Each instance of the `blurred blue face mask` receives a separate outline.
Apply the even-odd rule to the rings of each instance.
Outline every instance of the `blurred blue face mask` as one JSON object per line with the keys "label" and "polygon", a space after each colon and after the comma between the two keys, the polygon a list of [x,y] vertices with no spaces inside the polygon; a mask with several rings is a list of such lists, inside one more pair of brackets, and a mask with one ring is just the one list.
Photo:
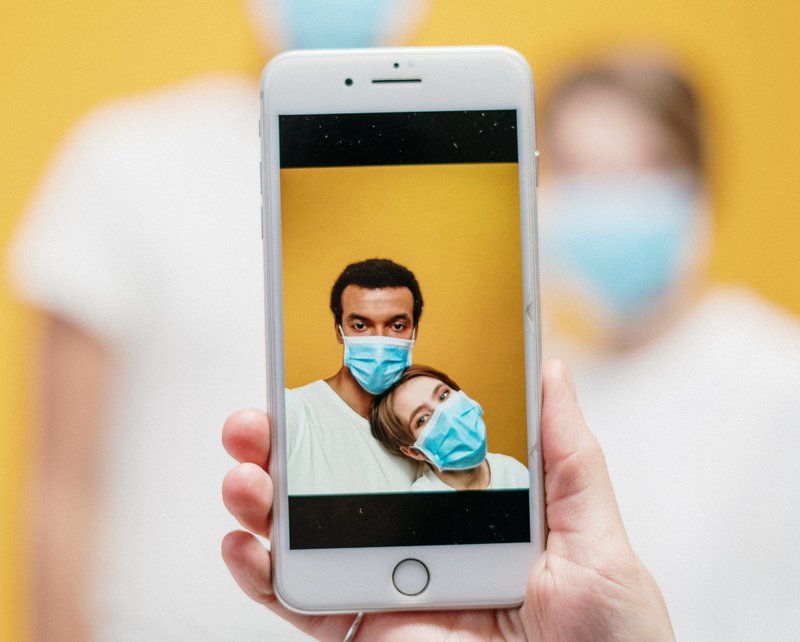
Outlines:
{"label": "blurred blue face mask", "polygon": [[486,456],[486,428],[482,416],[483,412],[479,404],[471,399],[462,391],[453,391],[445,401],[438,405],[418,436],[414,448],[424,455],[428,461],[440,471],[457,471],[475,468],[483,462]]}
{"label": "blurred blue face mask", "polygon": [[258,0],[275,19],[287,48],[321,48],[366,47],[378,45],[391,29],[406,0]]}
{"label": "blurred blue face mask", "polygon": [[399,379],[402,373],[411,363],[413,346],[415,342],[413,338],[409,340],[382,336],[345,336],[341,326],[339,328],[344,344],[344,364],[362,388],[373,396],[385,391]]}
{"label": "blurred blue face mask", "polygon": [[635,317],[649,309],[665,295],[678,278],[696,228],[697,194],[696,183],[685,175],[642,173],[607,177],[572,177],[556,181],[545,202],[546,211],[542,218],[540,247],[544,265],[555,279],[577,280],[620,319]]}

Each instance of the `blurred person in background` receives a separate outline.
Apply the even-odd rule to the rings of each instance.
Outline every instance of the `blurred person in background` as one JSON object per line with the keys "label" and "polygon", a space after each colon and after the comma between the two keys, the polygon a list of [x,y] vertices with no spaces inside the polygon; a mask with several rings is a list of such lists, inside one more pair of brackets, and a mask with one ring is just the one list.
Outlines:
{"label": "blurred person in background", "polygon": [[741,287],[710,283],[707,273],[715,223],[709,176],[710,157],[703,111],[691,82],[671,62],[650,52],[618,52],[575,68],[554,85],[541,113],[542,185],[539,214],[546,352],[564,357],[574,370],[578,398],[589,424],[603,446],[631,542],[662,587],[678,640],[740,640],[795,639],[800,628],[800,558],[793,549],[800,526],[800,477],[797,473],[800,425],[800,326],[794,318]]}
{"label": "blurred person in background", "polygon": [[[305,637],[241,595],[220,557],[219,542],[233,522],[220,501],[219,482],[231,463],[220,444],[219,426],[233,408],[265,405],[265,375],[259,193],[258,90],[255,78],[228,74],[198,78],[156,93],[115,102],[91,113],[75,128],[53,161],[19,231],[12,251],[12,276],[22,297],[43,311],[38,448],[32,467],[30,535],[33,632],[39,640],[299,640]],[[319,0],[248,0],[247,8],[269,48],[360,46],[397,41],[422,13],[424,2],[349,0],[333,4]]]}

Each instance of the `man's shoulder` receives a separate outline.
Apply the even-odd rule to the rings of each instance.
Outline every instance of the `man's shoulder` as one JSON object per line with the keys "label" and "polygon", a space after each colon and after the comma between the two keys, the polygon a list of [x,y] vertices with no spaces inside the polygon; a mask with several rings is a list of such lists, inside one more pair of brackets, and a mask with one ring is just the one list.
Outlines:
{"label": "man's shoulder", "polygon": [[286,396],[287,400],[291,399],[293,401],[304,403],[317,401],[320,397],[324,398],[328,396],[325,389],[328,385],[324,380],[318,379],[302,386],[291,388],[286,390]]}
{"label": "man's shoulder", "polygon": [[285,397],[288,414],[316,420],[324,416],[326,424],[337,423],[360,423],[366,421],[348,408],[326,381],[320,379],[299,387],[286,390]]}
{"label": "man's shoulder", "polygon": [[244,76],[233,74],[215,74],[191,78],[177,84],[143,93],[116,98],[92,109],[74,126],[65,143],[71,147],[99,149],[105,154],[124,152],[130,153],[153,146],[162,152],[174,146],[178,140],[200,141],[217,136],[237,136],[235,129],[239,122],[250,134],[257,116],[257,90],[253,82]]}

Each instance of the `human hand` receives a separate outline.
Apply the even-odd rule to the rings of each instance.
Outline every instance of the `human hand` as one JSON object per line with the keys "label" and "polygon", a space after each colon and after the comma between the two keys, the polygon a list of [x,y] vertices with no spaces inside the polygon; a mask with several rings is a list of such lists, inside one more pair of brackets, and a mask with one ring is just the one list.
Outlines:
{"label": "human hand", "polygon": [[[631,548],[623,528],[602,452],[583,420],[568,371],[559,361],[551,361],[542,366],[542,446],[544,463],[546,512],[549,529],[546,549],[530,571],[523,606],[505,609],[370,613],[364,618],[357,638],[370,641],[459,640],[536,640],[547,641],[674,640],[668,613],[657,585]],[[265,414],[250,409],[230,416],[223,429],[223,442],[228,452],[240,462],[223,480],[223,498],[227,508],[247,531],[230,532],[222,541],[222,556],[243,591],[305,632],[321,640],[342,640],[353,621],[353,615],[307,616],[291,612],[277,601],[272,587],[270,554],[252,534],[268,537],[271,529],[272,483],[266,469],[270,447],[269,423]]]}

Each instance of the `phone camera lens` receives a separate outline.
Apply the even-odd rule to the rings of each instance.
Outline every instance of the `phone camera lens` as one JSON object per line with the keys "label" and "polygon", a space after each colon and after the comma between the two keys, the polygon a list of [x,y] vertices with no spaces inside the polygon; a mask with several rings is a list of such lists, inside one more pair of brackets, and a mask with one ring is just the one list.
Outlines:
{"label": "phone camera lens", "polygon": [[346,78],[345,81],[344,80],[346,86],[351,86],[353,85],[353,81],[352,78]]}
{"label": "phone camera lens", "polygon": [[398,62],[394,62],[396,63],[393,63],[393,68],[397,69],[400,66]]}

